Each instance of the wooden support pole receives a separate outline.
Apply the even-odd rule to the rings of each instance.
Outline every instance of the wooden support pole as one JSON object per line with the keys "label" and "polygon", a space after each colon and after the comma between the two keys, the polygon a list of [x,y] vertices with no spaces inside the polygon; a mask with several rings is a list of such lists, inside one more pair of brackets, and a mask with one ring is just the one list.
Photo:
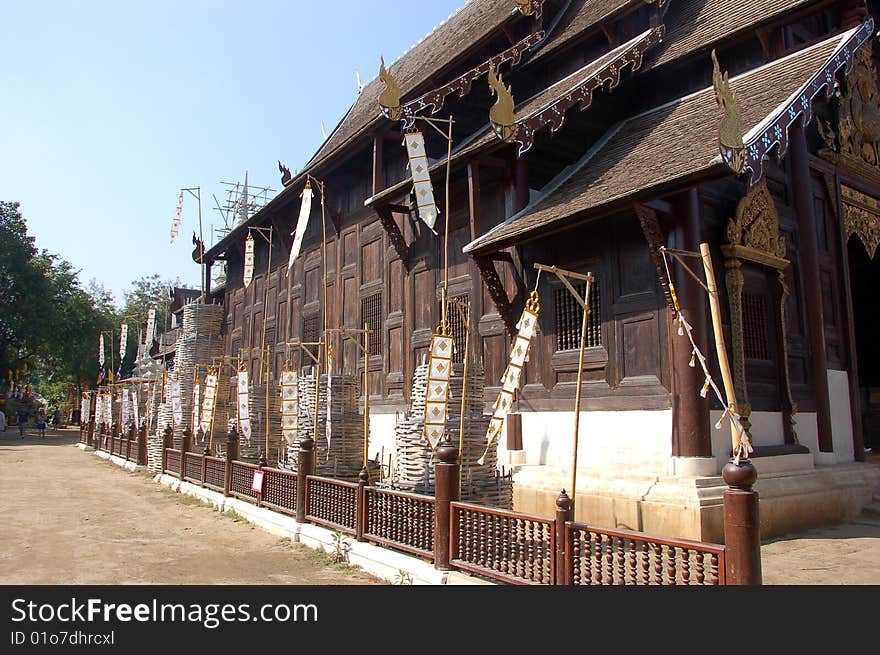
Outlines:
{"label": "wooden support pole", "polygon": [[758,507],[758,494],[752,488],[757,479],[757,471],[749,460],[743,460],[737,465],[731,461],[723,468],[722,477],[729,487],[723,495],[725,547],[725,576],[727,585],[762,585],[762,576],[760,542],[760,527]]}
{"label": "wooden support pole", "polygon": [[573,513],[576,497],[576,485],[579,439],[579,420],[581,400],[581,392],[583,372],[583,366],[589,315],[590,282],[588,281],[586,287],[582,320],[579,350],[578,371],[577,369],[574,414],[573,445],[571,479],[572,494],[571,499],[571,510]]}
{"label": "wooden support pole", "polygon": [[556,532],[555,577],[553,584],[558,585],[564,585],[568,584],[568,576],[566,566],[566,522],[573,520],[573,509],[571,500],[563,489],[556,501],[556,520],[555,524]]}
{"label": "wooden support pole", "polygon": [[[737,411],[737,403],[735,390],[724,338],[718,294],[712,261],[708,243],[700,243],[700,250],[706,277],[717,357],[719,364],[729,411]],[[732,447],[732,453],[736,454],[740,441],[740,437],[736,421],[731,417],[730,424]]]}
{"label": "wooden support pole", "polygon": [[369,397],[370,393],[369,384],[369,327],[367,323],[364,323],[364,412],[364,421],[363,428],[364,432],[363,445],[363,464],[364,470],[367,470],[368,459],[369,433]]}
{"label": "wooden support pole", "polygon": [[455,551],[451,536],[451,522],[452,518],[451,503],[459,499],[459,485],[460,469],[458,448],[452,443],[447,434],[435,451],[437,462],[435,466],[435,498],[434,563],[435,568],[439,570],[450,570],[450,561]]}
{"label": "wooden support pole", "polygon": [[299,440],[299,449],[297,455],[297,482],[296,505],[296,520],[300,523],[304,523],[308,507],[308,483],[307,476],[314,474],[315,462],[315,441],[307,436]]}

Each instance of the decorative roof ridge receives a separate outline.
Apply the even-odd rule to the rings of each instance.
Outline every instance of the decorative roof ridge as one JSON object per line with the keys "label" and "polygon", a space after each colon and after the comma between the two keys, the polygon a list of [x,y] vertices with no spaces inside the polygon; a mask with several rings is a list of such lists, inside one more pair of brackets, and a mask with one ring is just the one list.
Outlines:
{"label": "decorative roof ridge", "polygon": [[481,241],[491,237],[494,233],[528,213],[552,194],[591,161],[596,154],[615,136],[628,120],[622,120],[611,126],[601,138],[596,141],[580,159],[565,168],[544,186],[539,194],[524,208],[464,246],[462,251],[467,254],[479,246]]}
{"label": "decorative roof ridge", "polygon": [[754,186],[764,175],[764,162],[768,160],[770,151],[775,148],[777,161],[786,154],[789,143],[789,133],[799,118],[803,116],[802,126],[808,125],[812,119],[812,104],[821,91],[825,89],[825,99],[830,98],[837,84],[836,75],[842,68],[847,76],[853,69],[855,52],[874,36],[874,20],[870,17],[861,25],[809,47],[802,49],[736,77],[730,81],[735,81],[746,74],[752,74],[772,64],[776,65],[811,49],[826,46],[830,41],[839,40],[838,46],[822,67],[804,84],[744,135],[742,148],[732,147],[719,142],[720,158],[737,174],[749,173],[749,187]]}

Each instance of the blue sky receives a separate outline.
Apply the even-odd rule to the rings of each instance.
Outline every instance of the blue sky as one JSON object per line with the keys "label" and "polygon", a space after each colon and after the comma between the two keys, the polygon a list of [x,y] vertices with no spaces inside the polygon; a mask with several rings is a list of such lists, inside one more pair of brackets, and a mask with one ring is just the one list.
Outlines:
{"label": "blue sky", "polygon": [[356,69],[365,84],[376,75],[381,54],[391,63],[462,5],[464,0],[425,2],[326,0],[319,2],[164,2],[53,2],[0,0],[0,92],[0,200],[17,200],[39,247],[61,255],[79,269],[83,285],[93,278],[115,293],[118,303],[132,280],[154,273],[198,287],[198,266],[190,259],[192,231],[198,231],[198,202],[185,193],[180,234],[170,243],[170,228],[180,188],[201,186],[204,240],[211,245],[211,225],[223,227],[213,196],[223,203],[227,197],[221,181],[239,182],[247,169],[250,184],[281,189],[277,159],[293,170],[301,168],[322,142],[321,121],[330,133],[356,97]]}

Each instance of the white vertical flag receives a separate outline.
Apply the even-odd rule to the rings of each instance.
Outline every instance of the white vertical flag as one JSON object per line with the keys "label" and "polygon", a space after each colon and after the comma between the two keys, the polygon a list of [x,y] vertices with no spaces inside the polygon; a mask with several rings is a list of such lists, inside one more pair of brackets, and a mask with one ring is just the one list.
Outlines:
{"label": "white vertical flag", "polygon": [[193,393],[192,416],[193,432],[196,436],[200,427],[199,413],[200,399],[200,385],[197,381],[194,385]]}
{"label": "white vertical flag", "polygon": [[533,291],[517,325],[518,333],[514,341],[509,359],[509,363],[501,379],[502,387],[494,405],[493,415],[488,428],[486,438],[487,443],[486,450],[477,463],[483,465],[486,452],[500,435],[506,415],[512,406],[514,397],[520,386],[522,371],[528,356],[531,340],[536,329],[540,308],[537,291]]}
{"label": "white vertical flag", "polygon": [[217,383],[218,379],[216,373],[209,373],[205,379],[205,385],[204,398],[202,406],[201,424],[206,431],[210,431],[213,420],[216,396]]}
{"label": "white vertical flag", "polygon": [[429,363],[429,368],[425,404],[424,427],[424,434],[432,450],[436,448],[443,436],[446,424],[448,396],[454,346],[453,337],[435,334],[432,338]]}
{"label": "white vertical flag", "polygon": [[124,359],[126,352],[128,326],[125,322],[121,325],[120,342],[120,348],[119,352],[120,356],[120,360]]}
{"label": "white vertical flag", "polygon": [[83,393],[81,403],[81,410],[80,421],[82,425],[88,424],[89,420],[90,401],[89,397],[87,393]]}
{"label": "white vertical flag", "polygon": [[246,289],[249,286],[253,278],[254,266],[254,239],[251,233],[249,232],[245,242],[244,270],[243,277],[243,283]]}
{"label": "white vertical flag", "polygon": [[128,392],[123,389],[121,399],[121,411],[122,415],[121,422],[123,426],[129,422],[130,418],[130,397]]}
{"label": "white vertical flag", "polygon": [[103,367],[105,362],[104,343],[104,338],[102,333],[99,338],[99,353],[98,358],[99,362],[99,366]]}
{"label": "white vertical flag", "polygon": [[183,191],[180,191],[176,209],[171,228],[171,242],[173,243],[178,233],[181,217],[181,212],[183,200]]}
{"label": "white vertical flag", "polygon": [[182,423],[182,406],[180,392],[180,383],[177,377],[177,373],[172,377],[171,384],[171,391],[172,409],[174,424],[175,427],[179,427]]}
{"label": "white vertical flag", "polygon": [[435,234],[434,225],[439,212],[435,203],[433,189],[429,173],[429,167],[423,134],[417,130],[406,132],[405,141],[413,183],[413,187],[420,217]]}
{"label": "white vertical flag", "polygon": [[134,424],[136,429],[139,427],[140,419],[139,414],[138,399],[138,395],[136,390],[133,387],[130,392],[133,417]]}
{"label": "white vertical flag", "polygon": [[104,421],[106,425],[111,426],[113,422],[112,417],[112,413],[113,409],[112,407],[113,401],[112,394],[106,394],[103,406],[104,412]]}
{"label": "white vertical flag", "polygon": [[284,370],[281,374],[281,393],[282,433],[288,444],[292,445],[298,435],[298,419],[299,415],[298,388],[299,381],[297,371]]}
{"label": "white vertical flag", "polygon": [[148,313],[145,339],[145,343],[148,347],[151,345],[154,337],[154,333],[156,313],[156,309],[154,306],[149,309]]}
{"label": "white vertical flag", "polygon": [[239,371],[237,378],[238,404],[238,419],[240,432],[245,438],[250,446],[251,432],[251,428],[249,416],[249,392],[248,371]]}
{"label": "white vertical flag", "polygon": [[103,405],[102,395],[97,392],[95,399],[95,420],[96,426],[103,421]]}
{"label": "white vertical flag", "polygon": [[301,246],[307,227],[310,214],[313,194],[309,180],[307,181],[301,195],[302,201],[300,212],[295,230],[292,234],[294,238],[289,257],[288,268],[288,275],[290,275],[296,258],[300,252]]}

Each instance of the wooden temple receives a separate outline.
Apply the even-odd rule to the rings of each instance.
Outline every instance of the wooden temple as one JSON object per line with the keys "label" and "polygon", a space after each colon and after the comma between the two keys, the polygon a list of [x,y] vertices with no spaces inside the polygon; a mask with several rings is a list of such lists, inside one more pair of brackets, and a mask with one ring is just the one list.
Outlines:
{"label": "wooden temple", "polygon": [[[284,190],[205,253],[206,263],[226,261],[226,282],[209,294],[224,305],[227,355],[249,357],[252,377],[268,351],[276,381],[294,342],[319,342],[325,325],[369,329],[371,456],[392,452],[395,420],[409,405],[414,372],[423,360],[440,319],[441,292],[470,306],[470,344],[485,373],[486,414],[498,395],[518,317],[536,282],[542,310],[516,405],[522,438],[502,439],[498,458],[514,469],[514,508],[552,516],[554,500],[570,478],[571,434],[583,311],[560,281],[549,274],[537,279],[536,262],[593,275],[583,372],[576,509],[578,520],[703,540],[721,541],[721,469],[732,455],[729,431],[714,428],[724,409],[711,395],[701,395],[705,375],[692,364],[692,343],[676,334],[668,285],[671,280],[700,350],[716,363],[707,295],[682,266],[665,267],[661,248],[692,252],[709,243],[720,287],[723,327],[732,367],[739,415],[752,438],[764,537],[858,514],[880,480],[879,470],[864,463],[866,449],[880,440],[875,418],[880,407],[880,354],[874,338],[880,278],[880,109],[878,105],[878,2],[859,0],[472,0],[367,85],[312,159],[295,176],[279,162]],[[428,125],[423,130],[439,215],[435,235],[420,218],[403,138],[422,117],[453,118],[451,158],[446,138]],[[309,177],[324,183],[326,222],[312,218],[290,278],[286,269],[303,189]],[[257,238],[252,284],[242,284],[247,229],[272,226],[274,247]],[[364,360],[354,343],[338,341],[333,374],[362,375]],[[461,361],[467,327],[453,311],[449,322]],[[443,193],[449,164],[449,207]]]}

